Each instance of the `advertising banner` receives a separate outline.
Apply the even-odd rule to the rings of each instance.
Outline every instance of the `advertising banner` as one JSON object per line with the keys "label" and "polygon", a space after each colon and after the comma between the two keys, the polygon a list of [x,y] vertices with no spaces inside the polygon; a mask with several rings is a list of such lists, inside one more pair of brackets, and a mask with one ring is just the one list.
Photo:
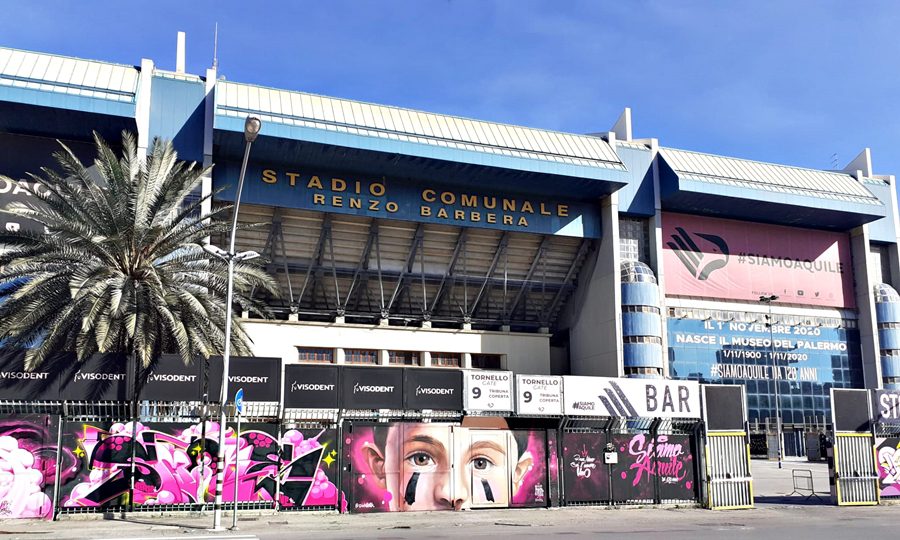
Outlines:
{"label": "advertising banner", "polygon": [[79,363],[75,363],[60,377],[60,397],[65,400],[82,401],[126,401],[129,396],[128,357],[123,354],[108,354],[104,355],[95,355]]}
{"label": "advertising banner", "polygon": [[877,423],[890,424],[900,424],[900,391],[892,390],[877,390],[874,403],[875,413],[874,418]]}
{"label": "advertising banner", "polygon": [[341,407],[347,409],[403,409],[403,370],[395,368],[367,367],[343,367],[341,374]]}
{"label": "advertising banner", "polygon": [[338,366],[330,365],[306,365],[290,364],[285,366],[284,381],[284,408],[323,409],[335,409],[339,408],[338,379]]}
{"label": "advertising banner", "polygon": [[492,371],[466,370],[464,375],[466,394],[464,409],[469,412],[513,411],[513,373],[505,371]]}
{"label": "advertising banner", "polygon": [[54,359],[48,360],[30,371],[25,369],[25,352],[16,350],[0,350],[0,399],[13,400],[59,400],[59,392],[60,364],[71,365],[74,361],[74,357],[68,356],[63,360],[54,361]]}
{"label": "advertising banner", "polygon": [[[229,370],[229,391],[228,402],[233,402],[235,392],[240,388],[244,389],[244,401],[251,402],[276,402],[280,400],[281,382],[281,358],[259,357],[245,357],[231,356]],[[211,399],[215,399],[220,395],[223,370],[222,357],[216,356],[209,359],[209,395]]]}
{"label": "advertising banner", "polygon": [[159,401],[200,401],[202,397],[200,379],[200,370],[203,364],[202,360],[186,366],[179,355],[161,355],[157,362],[145,376],[144,382],[140,394],[141,399]]}
{"label": "advertising banner", "polygon": [[564,414],[571,416],[600,416],[642,418],[701,418],[700,397],[700,384],[694,381],[673,381],[658,379],[630,379],[597,377],[563,376],[564,398]]}
{"label": "advertising banner", "polygon": [[[413,181],[397,178],[367,177],[309,169],[250,163],[241,199],[245,202],[326,212],[452,225],[569,236],[596,238],[600,236],[599,214],[594,204],[577,200],[441,184],[424,179]],[[214,189],[226,187],[219,197],[224,200],[234,200],[234,179],[239,176],[240,162],[218,163],[213,175]]]}
{"label": "advertising banner", "polygon": [[435,410],[441,410],[462,411],[463,403],[462,395],[463,389],[462,372],[458,370],[436,369],[423,369],[405,368],[404,395],[405,409],[416,410],[430,409]]}
{"label": "advertising banner", "polygon": [[760,295],[779,295],[779,302],[819,306],[855,308],[849,238],[847,234],[669,213],[662,213],[666,294],[758,302]]}
{"label": "advertising banner", "polygon": [[530,375],[516,375],[516,411],[518,415],[561,415],[563,411],[562,376]]}

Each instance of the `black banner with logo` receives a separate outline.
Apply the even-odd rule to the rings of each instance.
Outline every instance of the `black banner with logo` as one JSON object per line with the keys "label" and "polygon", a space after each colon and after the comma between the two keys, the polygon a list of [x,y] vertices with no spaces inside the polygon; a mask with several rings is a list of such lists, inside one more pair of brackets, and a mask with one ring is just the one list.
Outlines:
{"label": "black banner with logo", "polygon": [[312,408],[335,409],[339,407],[338,394],[338,379],[339,367],[334,365],[300,365],[293,364],[285,366],[284,383],[284,408]]}
{"label": "black banner with logo", "polygon": [[[234,402],[234,396],[238,389],[243,388],[244,392],[244,401],[267,402],[279,402],[281,386],[281,358],[265,357],[245,357],[231,356],[230,361],[227,403]],[[223,370],[223,363],[221,355],[209,358],[209,396],[211,401],[217,401],[220,395]]]}
{"label": "black banner with logo", "polygon": [[892,424],[900,424],[900,391],[896,390],[878,390],[875,392],[874,413],[874,418],[877,423]]}
{"label": "black banner with logo", "polygon": [[81,362],[74,361],[62,374],[60,380],[60,397],[65,400],[80,401],[127,401],[129,396],[129,357],[124,354],[97,354]]}
{"label": "black banner with logo", "polygon": [[59,399],[59,381],[63,367],[71,365],[75,360],[71,354],[49,359],[29,372],[25,370],[25,350],[0,350],[0,399],[13,400],[52,401]]}
{"label": "black banner with logo", "polygon": [[420,369],[406,368],[405,372],[404,391],[404,404],[406,409],[419,410],[425,409],[462,411],[463,405],[463,379],[461,370],[445,369]]}
{"label": "black banner with logo", "polygon": [[346,367],[342,369],[341,384],[341,406],[346,409],[403,409],[403,369],[384,367]]}
{"label": "black banner with logo", "polygon": [[157,401],[198,401],[202,400],[200,370],[203,363],[201,359],[188,365],[184,363],[180,355],[166,354],[161,356],[148,372],[145,372],[139,399]]}

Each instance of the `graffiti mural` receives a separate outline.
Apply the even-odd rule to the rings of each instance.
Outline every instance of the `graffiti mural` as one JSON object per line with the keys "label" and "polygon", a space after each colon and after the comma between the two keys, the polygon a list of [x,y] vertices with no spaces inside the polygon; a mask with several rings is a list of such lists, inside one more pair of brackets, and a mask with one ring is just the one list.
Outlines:
{"label": "graffiti mural", "polygon": [[893,437],[891,438],[880,438],[876,439],[876,449],[877,463],[879,474],[881,490],[881,497],[900,497],[900,438]]}
{"label": "graffiti mural", "polygon": [[603,462],[603,454],[606,442],[606,436],[602,433],[565,433],[562,438],[563,474],[565,501],[570,502],[585,502],[608,501],[610,497],[610,478],[608,468]]}
{"label": "graffiti mural", "polygon": [[348,488],[352,497],[350,510],[354,512],[385,512],[431,510],[458,510],[471,508],[514,506],[520,507],[545,506],[547,501],[545,436],[542,431],[467,428],[437,423],[394,423],[379,425],[355,425],[348,429],[345,441],[345,458],[350,465]]}
{"label": "graffiti mural", "polygon": [[[55,443],[58,417],[49,415],[25,415],[13,417],[7,416],[0,420],[0,518],[35,518],[50,519],[53,514],[52,493],[56,472],[57,448]],[[64,452],[61,460],[64,477],[68,468],[74,463],[73,455]]]}
{"label": "graffiti mural", "polygon": [[[668,500],[696,500],[695,489],[693,450],[690,437],[686,435],[658,435],[654,437],[648,433],[626,434],[593,433],[567,433],[563,435],[565,499],[569,502],[626,502]],[[605,464],[602,457],[608,448],[617,454],[616,463]]]}
{"label": "graffiti mural", "polygon": [[[164,505],[214,502],[218,447],[218,422],[208,422],[204,424],[137,424],[135,431],[136,448],[132,449],[132,423],[105,425],[69,423],[67,427],[66,448],[78,459],[71,469],[73,477],[62,485],[61,506],[101,508],[128,504],[134,455],[134,485],[133,504],[138,505]],[[236,438],[233,428],[227,428],[226,437],[223,501],[233,501],[236,480],[239,502],[273,503],[278,496],[282,507],[333,506],[337,501],[337,489],[329,477],[337,471],[334,430],[288,430],[278,439],[276,426],[265,424],[248,425]],[[237,456],[237,474],[234,465]]]}

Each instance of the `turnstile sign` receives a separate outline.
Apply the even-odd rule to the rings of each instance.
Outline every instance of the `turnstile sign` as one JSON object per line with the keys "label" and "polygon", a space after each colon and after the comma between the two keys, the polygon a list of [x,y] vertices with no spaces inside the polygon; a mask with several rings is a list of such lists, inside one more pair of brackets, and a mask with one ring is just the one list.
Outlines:
{"label": "turnstile sign", "polygon": [[571,416],[600,416],[642,418],[701,418],[700,393],[700,384],[694,381],[673,381],[654,379],[633,379],[575,376],[563,376],[564,400],[564,414]]}
{"label": "turnstile sign", "polygon": [[900,424],[900,391],[882,390],[876,391],[875,416],[875,422],[885,424]]}
{"label": "turnstile sign", "polygon": [[516,375],[516,412],[520,415],[561,415],[563,411],[562,377],[558,376],[534,375]]}
{"label": "turnstile sign", "polygon": [[513,373],[506,371],[479,371],[471,370],[465,372],[465,400],[464,407],[467,412],[480,412],[513,411]]}

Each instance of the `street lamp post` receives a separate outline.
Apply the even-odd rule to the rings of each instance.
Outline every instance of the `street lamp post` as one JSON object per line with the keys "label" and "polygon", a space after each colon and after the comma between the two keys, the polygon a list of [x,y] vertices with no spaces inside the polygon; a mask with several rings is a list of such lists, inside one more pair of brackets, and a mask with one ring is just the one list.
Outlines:
{"label": "street lamp post", "polygon": [[[261,121],[254,117],[247,117],[244,128],[245,150],[235,196],[229,246],[228,252],[209,244],[203,246],[207,252],[227,262],[228,266],[227,275],[225,337],[223,356],[223,375],[219,402],[220,406],[220,415],[217,460],[216,465],[216,491],[214,507],[214,530],[223,530],[221,525],[225,464],[226,405],[228,393],[228,384],[231,344],[234,269],[235,263],[258,257],[258,253],[252,251],[236,253],[235,245],[239,206],[251,145],[256,139],[261,128]],[[235,512],[237,507],[237,500],[234,500]]]}
{"label": "street lamp post", "polygon": [[780,298],[775,294],[768,296],[760,296],[759,301],[767,305],[768,311],[766,326],[768,327],[770,336],[770,349],[769,354],[773,373],[775,396],[776,424],[776,437],[778,466],[779,470],[783,468],[783,441],[782,418],[780,407],[780,394],[779,390],[780,374],[776,360],[774,341],[772,314],[772,303]]}

